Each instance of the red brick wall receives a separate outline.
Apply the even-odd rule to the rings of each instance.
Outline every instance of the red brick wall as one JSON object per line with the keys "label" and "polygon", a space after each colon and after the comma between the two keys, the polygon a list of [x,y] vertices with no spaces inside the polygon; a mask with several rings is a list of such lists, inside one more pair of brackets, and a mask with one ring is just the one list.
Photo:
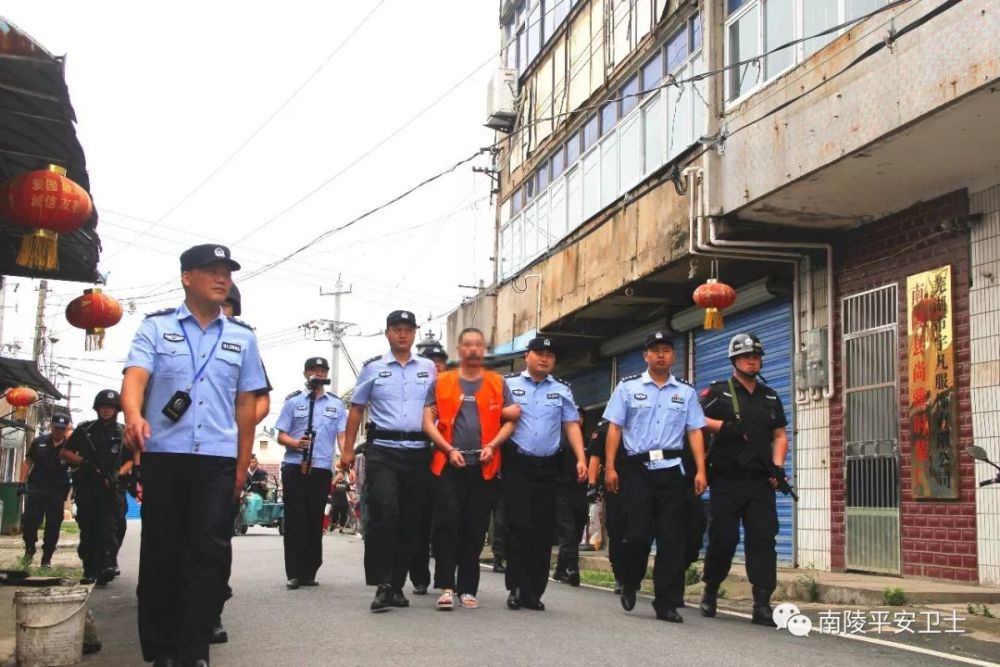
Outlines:
{"label": "red brick wall", "polygon": [[930,502],[913,500],[911,489],[911,445],[908,407],[906,276],[948,264],[952,267],[956,375],[958,384],[959,451],[972,442],[972,424],[970,392],[969,291],[969,235],[941,231],[941,222],[968,213],[968,194],[963,190],[912,207],[897,214],[855,230],[836,252],[835,375],[838,391],[831,405],[830,422],[831,456],[831,553],[833,569],[845,569],[844,501],[845,497],[840,319],[840,298],[896,282],[899,289],[899,376],[902,525],[902,574],[962,581],[977,581],[975,487],[973,459],[959,454],[959,500]]}

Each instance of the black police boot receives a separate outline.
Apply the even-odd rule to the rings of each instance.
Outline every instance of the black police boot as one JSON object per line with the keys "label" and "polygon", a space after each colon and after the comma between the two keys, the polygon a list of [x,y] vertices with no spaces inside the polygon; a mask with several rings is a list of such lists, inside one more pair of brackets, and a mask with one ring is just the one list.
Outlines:
{"label": "black police boot", "polygon": [[492,569],[494,573],[505,573],[506,569],[503,558],[494,558]]}
{"label": "black police boot", "polygon": [[220,644],[228,642],[228,634],[221,622],[221,618],[217,618],[210,632],[209,643],[212,644]]}
{"label": "black police boot", "polygon": [[656,615],[656,619],[673,623],[682,623],[683,619],[676,608],[660,604],[659,604],[654,600],[653,605]]}
{"label": "black police boot", "polygon": [[581,578],[579,570],[567,570],[565,582],[566,583],[573,587],[579,587],[581,582]]}
{"label": "black police boot", "polygon": [[552,578],[554,581],[563,583],[567,581],[567,574],[565,570],[558,566],[552,574]]}
{"label": "black police boot", "polygon": [[615,595],[621,595],[624,589],[623,585],[620,581],[616,579],[613,591]]}
{"label": "black police boot", "polygon": [[428,592],[428,585],[424,584],[414,584],[413,589],[413,595],[426,595]]}
{"label": "black police boot", "polygon": [[715,584],[706,583],[700,603],[699,607],[701,615],[705,617],[711,618],[716,616],[717,608],[717,601],[719,585]]}
{"label": "black police boot", "polygon": [[770,605],[770,593],[762,589],[754,587],[752,593],[754,602],[751,621],[754,624],[769,627],[777,627],[773,617],[773,611]]}
{"label": "black police boot", "polygon": [[506,603],[508,609],[515,610],[519,610],[521,607],[521,603],[518,594],[516,590],[509,592]]}
{"label": "black police boot", "polygon": [[624,610],[628,611],[632,611],[636,604],[636,590],[624,586],[620,598],[620,603]]}
{"label": "black police boot", "polygon": [[384,612],[388,610],[393,606],[392,601],[392,590],[390,584],[382,584],[377,587],[375,596],[370,606],[370,610],[374,613]]}
{"label": "black police boot", "polygon": [[399,608],[406,608],[410,606],[410,603],[401,590],[393,590],[391,594],[391,606]]}
{"label": "black police boot", "polygon": [[106,586],[114,577],[114,567],[104,567],[97,575],[95,581],[97,586],[102,587]]}

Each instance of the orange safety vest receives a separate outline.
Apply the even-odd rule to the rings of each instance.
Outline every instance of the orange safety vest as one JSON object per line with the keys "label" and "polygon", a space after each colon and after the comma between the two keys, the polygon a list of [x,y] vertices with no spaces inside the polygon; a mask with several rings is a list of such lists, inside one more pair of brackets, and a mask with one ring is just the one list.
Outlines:
{"label": "orange safety vest", "polygon": [[[499,374],[491,371],[484,371],[482,385],[475,397],[479,414],[481,435],[483,447],[490,442],[500,430],[504,380]],[[435,397],[438,416],[438,429],[449,445],[453,442],[454,432],[454,423],[462,404],[462,391],[457,369],[443,372],[437,376],[435,388]],[[501,453],[497,447],[491,460],[481,466],[484,479],[492,479],[499,472]],[[440,476],[448,462],[448,457],[442,450],[435,448],[432,456],[431,469],[434,476]]]}

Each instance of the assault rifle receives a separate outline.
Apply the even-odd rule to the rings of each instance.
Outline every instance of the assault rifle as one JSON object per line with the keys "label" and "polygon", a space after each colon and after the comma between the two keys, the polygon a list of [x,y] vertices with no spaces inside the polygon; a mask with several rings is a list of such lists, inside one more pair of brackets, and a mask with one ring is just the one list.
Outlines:
{"label": "assault rifle", "polygon": [[[776,480],[776,488],[787,496],[791,496],[794,502],[798,502],[798,497],[795,491],[786,478],[784,469],[773,462],[770,446],[755,442],[747,437],[747,445],[737,458],[739,465],[751,468],[756,463],[763,466],[763,470],[772,478]],[[738,399],[732,379],[731,377],[728,382],[734,413],[737,421],[742,423]]]}

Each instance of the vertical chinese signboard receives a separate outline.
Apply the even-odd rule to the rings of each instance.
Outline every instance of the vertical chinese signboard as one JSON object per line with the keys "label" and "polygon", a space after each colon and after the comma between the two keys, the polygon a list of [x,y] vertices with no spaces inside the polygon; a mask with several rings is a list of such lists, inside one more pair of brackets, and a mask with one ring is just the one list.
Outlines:
{"label": "vertical chinese signboard", "polygon": [[957,397],[954,362],[951,266],[946,266],[907,277],[909,405],[912,440],[912,492],[915,499],[952,499],[958,497],[957,422]]}

